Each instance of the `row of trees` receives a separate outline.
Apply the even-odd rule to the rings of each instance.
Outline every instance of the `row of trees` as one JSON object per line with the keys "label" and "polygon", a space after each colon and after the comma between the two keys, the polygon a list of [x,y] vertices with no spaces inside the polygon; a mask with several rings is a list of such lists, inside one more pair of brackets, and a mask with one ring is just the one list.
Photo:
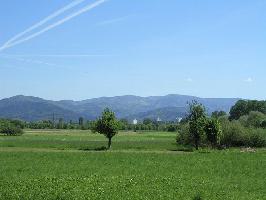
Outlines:
{"label": "row of trees", "polygon": [[[54,122],[50,120],[45,120],[34,122],[20,122],[22,123],[24,128],[35,129],[74,129],[87,130],[91,130],[95,124],[96,120],[86,121],[82,118],[79,118],[79,123],[71,121],[69,122],[65,122],[61,117],[59,120]],[[126,131],[164,131],[173,132],[177,131],[178,125],[174,122],[158,122],[154,120],[148,119],[144,119],[142,123],[139,123],[135,125],[130,123],[129,122],[128,120],[124,119],[120,119],[119,122],[119,130]]]}

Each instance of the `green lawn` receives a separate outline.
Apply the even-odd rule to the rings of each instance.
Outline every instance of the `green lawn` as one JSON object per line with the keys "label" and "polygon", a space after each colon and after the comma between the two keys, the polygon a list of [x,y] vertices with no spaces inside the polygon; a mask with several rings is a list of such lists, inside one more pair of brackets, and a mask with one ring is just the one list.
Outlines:
{"label": "green lawn", "polygon": [[191,199],[199,193],[203,199],[211,200],[220,199],[253,200],[261,200],[266,199],[266,151],[262,148],[255,153],[241,152],[237,149],[220,151],[180,152],[175,150],[179,149],[175,144],[175,134],[169,133],[122,133],[114,138],[112,150],[107,152],[103,151],[94,151],[93,149],[106,145],[106,139],[102,136],[89,133],[85,131],[28,131],[25,135],[17,137],[0,136],[0,199],[122,199],[182,199]]}

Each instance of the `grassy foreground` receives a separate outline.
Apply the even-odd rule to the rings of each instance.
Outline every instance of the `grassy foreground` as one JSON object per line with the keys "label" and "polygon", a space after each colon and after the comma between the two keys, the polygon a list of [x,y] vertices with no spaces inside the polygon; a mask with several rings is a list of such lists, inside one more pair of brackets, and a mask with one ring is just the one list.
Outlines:
{"label": "grassy foreground", "polygon": [[147,133],[143,134],[123,133],[114,138],[112,150],[107,152],[99,152],[92,150],[107,144],[104,136],[91,134],[83,131],[28,131],[25,135],[18,137],[12,137],[0,136],[0,199],[157,199],[193,199],[198,193],[204,199],[260,199],[266,199],[266,151],[262,149],[254,153],[244,152],[238,150],[187,152],[189,153],[175,151],[179,148],[175,146],[175,134],[167,133]]}

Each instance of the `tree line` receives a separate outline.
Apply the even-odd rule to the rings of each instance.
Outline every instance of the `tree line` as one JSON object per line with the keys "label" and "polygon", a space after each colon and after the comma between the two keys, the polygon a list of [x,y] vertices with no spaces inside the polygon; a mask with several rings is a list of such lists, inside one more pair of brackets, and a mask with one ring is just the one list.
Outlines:
{"label": "tree line", "polygon": [[[97,120],[84,120],[84,118],[80,117],[77,122],[75,122],[71,120],[69,122],[65,122],[63,118],[61,118],[55,121],[49,120],[43,120],[34,122],[30,122],[20,121],[22,128],[33,129],[67,129],[88,130],[92,130]],[[173,132],[177,131],[177,123],[173,122],[166,122],[162,121],[158,122],[158,121],[147,118],[137,124],[130,123],[127,119],[120,119],[118,120],[119,126],[119,130],[124,131],[164,131]]]}
{"label": "tree line", "polygon": [[211,116],[208,116],[206,109],[203,105],[193,100],[189,105],[189,111],[187,117],[179,123],[175,122],[161,122],[149,119],[144,119],[143,122],[135,125],[130,123],[125,119],[116,119],[115,114],[108,108],[104,110],[101,117],[93,121],[85,121],[81,116],[77,122],[65,122],[61,117],[57,122],[49,120],[47,120],[36,122],[27,122],[16,120],[0,119],[0,133],[8,135],[22,135],[24,128],[37,129],[74,129],[91,130],[105,135],[108,139],[108,148],[111,148],[111,140],[113,136],[117,134],[119,130],[137,131],[141,130],[150,131],[162,131],[177,132],[177,138],[176,140],[178,144],[194,146],[196,148],[210,146],[213,148],[222,148],[243,146],[256,147],[266,147],[266,101],[254,101],[240,100],[233,106],[228,114],[223,111],[214,111]]}

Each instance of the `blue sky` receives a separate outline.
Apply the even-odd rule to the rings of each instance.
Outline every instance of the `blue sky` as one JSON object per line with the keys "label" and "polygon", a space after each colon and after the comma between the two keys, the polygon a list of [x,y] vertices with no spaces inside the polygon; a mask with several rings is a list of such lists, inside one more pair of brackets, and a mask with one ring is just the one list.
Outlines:
{"label": "blue sky", "polygon": [[[264,87],[266,83],[266,1],[262,0],[118,0],[110,0],[36,37],[17,45],[0,51],[0,99],[20,94],[37,96],[49,99],[73,99],[77,100],[103,96],[113,96],[130,94],[144,96],[174,94],[185,94],[203,97],[238,97],[256,99],[265,99]],[[0,5],[0,47],[10,39],[73,1],[67,0],[56,1],[52,0],[1,0]],[[98,0],[84,0],[84,2],[69,10],[33,31],[22,36],[19,40],[29,36],[66,17],[92,3]]]}

